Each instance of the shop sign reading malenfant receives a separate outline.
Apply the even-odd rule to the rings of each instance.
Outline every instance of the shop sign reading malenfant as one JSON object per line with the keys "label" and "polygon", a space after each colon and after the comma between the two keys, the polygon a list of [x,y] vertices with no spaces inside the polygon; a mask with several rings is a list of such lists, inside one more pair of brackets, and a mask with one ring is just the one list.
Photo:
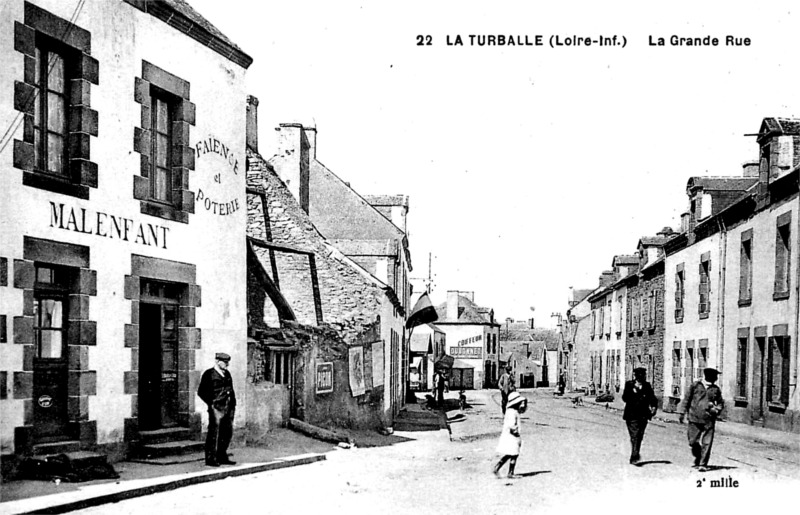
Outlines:
{"label": "shop sign reading malenfant", "polygon": [[50,227],[79,233],[129,241],[142,245],[159,247],[165,249],[167,248],[167,235],[169,228],[158,224],[144,223],[125,217],[98,211],[92,211],[82,207],[78,208],[50,201]]}

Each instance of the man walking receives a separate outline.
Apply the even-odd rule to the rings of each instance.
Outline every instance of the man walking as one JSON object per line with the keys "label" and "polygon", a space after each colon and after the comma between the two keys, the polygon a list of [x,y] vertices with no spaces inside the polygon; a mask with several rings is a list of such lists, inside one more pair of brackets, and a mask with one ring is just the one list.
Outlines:
{"label": "man walking", "polygon": [[679,420],[682,425],[687,414],[689,419],[688,432],[688,440],[694,459],[694,466],[702,472],[707,471],[715,430],[715,422],[724,408],[724,401],[719,387],[715,384],[718,378],[719,372],[711,367],[703,370],[704,379],[696,382],[689,388],[679,408]]}
{"label": "man walking", "polygon": [[641,461],[640,448],[648,422],[656,412],[657,406],[657,400],[651,385],[646,380],[646,369],[641,366],[633,370],[634,379],[625,382],[622,399],[625,404],[623,418],[626,422],[631,442],[630,464],[637,465]]}
{"label": "man walking", "polygon": [[512,392],[516,390],[514,383],[514,378],[511,373],[512,369],[511,365],[507,365],[504,372],[498,380],[498,385],[501,395],[501,405],[502,413],[505,414],[509,395]]}
{"label": "man walking", "polygon": [[198,390],[198,395],[208,406],[209,421],[208,430],[205,446],[205,457],[206,465],[215,467],[224,464],[232,465],[236,463],[228,459],[227,451],[232,435],[232,429],[235,412],[236,400],[230,373],[227,369],[231,358],[227,353],[215,353],[215,366],[205,371],[202,376]]}

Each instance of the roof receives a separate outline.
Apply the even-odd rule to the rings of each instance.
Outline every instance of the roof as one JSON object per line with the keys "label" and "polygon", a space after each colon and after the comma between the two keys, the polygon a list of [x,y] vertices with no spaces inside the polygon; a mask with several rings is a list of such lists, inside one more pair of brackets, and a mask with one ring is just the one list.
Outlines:
{"label": "roof", "polygon": [[447,319],[447,303],[440,303],[436,308],[438,318],[437,323],[463,323],[486,324],[491,324],[492,322],[490,314],[491,308],[484,308],[479,306],[464,296],[458,294],[458,308],[464,308],[457,320]]}
{"label": "roof", "polygon": [[794,119],[769,117],[763,119],[759,133],[759,139],[775,134],[796,135],[800,135],[800,120]]}
{"label": "roof", "polygon": [[130,5],[162,21],[244,68],[248,68],[252,63],[253,59],[243,51],[217,28],[196,11],[185,0],[122,0]]}
{"label": "roof", "polygon": [[474,369],[475,367],[462,360],[458,359],[455,359],[453,363],[451,368],[458,369]]}
{"label": "roof", "polygon": [[690,177],[687,186],[687,191],[696,188],[701,188],[705,190],[720,191],[745,191],[758,182],[758,177],[739,177],[735,176],[721,177],[698,177]]}
{"label": "roof", "polygon": [[670,239],[678,234],[668,236],[644,236],[640,238],[640,244],[643,246],[662,246]]}
{"label": "roof", "polygon": [[432,351],[432,337],[430,334],[426,334],[412,334],[410,345],[410,352],[417,353],[428,353]]}
{"label": "roof", "polygon": [[365,195],[367,194],[361,196],[372,206],[401,206],[408,207],[409,201],[408,196],[400,194],[394,195]]}
{"label": "roof", "polygon": [[612,262],[612,266],[621,265],[639,265],[639,257],[634,255],[618,255],[613,258]]}

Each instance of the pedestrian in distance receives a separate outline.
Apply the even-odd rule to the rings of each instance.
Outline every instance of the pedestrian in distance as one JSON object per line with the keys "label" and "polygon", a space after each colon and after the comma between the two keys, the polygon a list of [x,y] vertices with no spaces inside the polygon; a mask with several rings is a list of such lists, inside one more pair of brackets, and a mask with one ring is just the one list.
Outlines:
{"label": "pedestrian in distance", "polygon": [[501,405],[502,413],[505,414],[508,400],[510,393],[515,391],[516,389],[514,382],[514,378],[511,373],[512,369],[511,365],[507,365],[504,372],[498,380],[498,385],[501,395]]}
{"label": "pedestrian in distance", "polygon": [[623,418],[626,422],[631,442],[630,464],[637,465],[641,460],[640,451],[645,430],[650,419],[655,415],[657,408],[657,401],[652,386],[646,380],[646,368],[640,367],[633,370],[634,379],[625,382],[622,399],[625,403]]}
{"label": "pedestrian in distance", "polygon": [[464,388],[463,387],[460,389],[459,396],[459,406],[461,411],[465,410],[467,405],[467,401]]}
{"label": "pedestrian in distance", "polygon": [[507,477],[512,479],[517,477],[515,473],[516,462],[520,453],[522,442],[520,432],[520,414],[525,412],[527,408],[527,399],[515,391],[509,394],[503,425],[497,448],[497,453],[499,457],[492,470],[493,474],[498,478],[501,477],[499,472],[503,465],[507,462],[509,463]]}
{"label": "pedestrian in distance", "polygon": [[225,353],[216,353],[214,366],[203,373],[198,390],[198,396],[207,404],[209,420],[207,436],[205,444],[205,462],[207,466],[231,465],[236,463],[229,459],[227,452],[232,436],[233,419],[235,415],[236,399],[231,376],[228,367],[231,357]]}
{"label": "pedestrian in distance", "polygon": [[704,376],[703,380],[697,381],[691,385],[679,407],[679,420],[682,425],[688,414],[688,440],[694,460],[694,467],[702,472],[707,471],[714,437],[716,421],[724,409],[724,402],[720,388],[716,384],[719,373],[715,368],[705,368],[703,372]]}

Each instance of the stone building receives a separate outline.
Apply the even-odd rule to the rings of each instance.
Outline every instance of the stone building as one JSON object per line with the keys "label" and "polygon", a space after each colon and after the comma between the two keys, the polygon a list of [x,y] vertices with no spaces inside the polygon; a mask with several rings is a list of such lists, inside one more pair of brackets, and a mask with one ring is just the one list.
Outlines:
{"label": "stone building", "polygon": [[[253,60],[186,3],[176,0],[159,2],[90,0],[78,4],[49,0],[7,0],[1,6],[3,85],[0,95],[0,120],[9,131],[0,144],[0,365],[0,444],[4,456],[91,450],[106,453],[114,460],[124,457],[154,436],[200,437],[207,407],[195,396],[201,371],[213,365],[215,351],[229,353],[235,389],[245,391],[246,355],[244,126],[245,72]],[[247,410],[243,404],[233,429],[241,435]]]}
{"label": "stone building", "polygon": [[[315,228],[332,245],[383,284],[388,286],[400,302],[391,317],[405,319],[410,299],[409,273],[412,269],[405,221],[408,210],[408,198],[402,195],[369,197],[376,207],[359,194],[316,158],[317,129],[294,123],[285,123],[276,128],[278,152],[267,162],[290,191]],[[392,400],[389,404],[395,409],[403,404],[409,369],[408,364],[409,350],[406,330],[401,324],[387,340],[393,345],[385,357],[392,366],[387,377],[388,393]]]}
{"label": "stone building", "polygon": [[446,333],[433,323],[429,323],[414,327],[410,337],[410,358],[412,371],[416,369],[417,379],[411,378],[411,388],[420,391],[426,391],[431,389],[434,370],[434,363],[445,354],[446,346]]}
{"label": "stone building", "polygon": [[435,325],[446,333],[446,354],[460,360],[473,368],[473,389],[493,387],[499,377],[498,350],[498,341],[500,325],[495,321],[493,309],[478,306],[474,301],[474,292],[462,291],[447,291],[447,302],[436,307],[438,318]]}
{"label": "stone building", "polygon": [[[249,322],[252,352],[251,389],[256,390],[258,416],[250,418],[250,432],[256,438],[293,416],[313,424],[334,427],[389,427],[401,404],[400,352],[406,312],[393,288],[378,279],[361,265],[344,254],[318,230],[301,201],[266,160],[258,154],[255,136],[250,136],[247,161],[248,206],[248,236],[253,258],[249,264],[250,277]],[[255,132],[257,101],[251,97],[249,103],[249,129]]]}
{"label": "stone building", "polygon": [[666,227],[654,237],[643,237],[639,240],[637,256],[639,260],[638,272],[627,276],[623,281],[627,288],[626,332],[627,336],[625,344],[625,378],[633,378],[633,368],[643,367],[647,369],[647,379],[652,384],[661,407],[663,393],[664,369],[663,363],[664,327],[664,259],[663,246],[673,235],[672,229]]}

